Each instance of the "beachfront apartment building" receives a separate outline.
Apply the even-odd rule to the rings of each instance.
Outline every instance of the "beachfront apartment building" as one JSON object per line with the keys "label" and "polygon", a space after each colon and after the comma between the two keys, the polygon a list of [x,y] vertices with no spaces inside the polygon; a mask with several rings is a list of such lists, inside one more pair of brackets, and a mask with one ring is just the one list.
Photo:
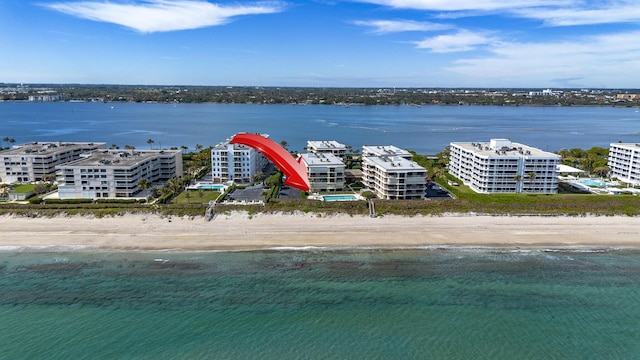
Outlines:
{"label": "beachfront apartment building", "polygon": [[425,189],[426,169],[406,157],[411,155],[408,151],[391,146],[363,146],[362,171],[363,184],[369,188],[378,198],[391,200],[414,199],[423,199],[425,196]]}
{"label": "beachfront apartment building", "polygon": [[0,182],[7,183],[25,183],[41,181],[48,175],[55,176],[56,172],[56,166],[74,161],[80,158],[81,154],[89,153],[101,149],[106,149],[106,143],[88,142],[32,142],[23,144],[15,145],[11,150],[0,151]]}
{"label": "beachfront apartment building", "polygon": [[613,177],[617,177],[620,181],[632,184],[635,186],[640,185],[640,144],[636,143],[612,143],[609,148],[608,165],[611,170],[610,175]]}
{"label": "beachfront apartment building", "polygon": [[58,172],[58,194],[61,199],[70,198],[124,198],[133,197],[143,190],[139,185],[143,178],[149,184],[166,181],[183,175],[182,154],[180,150],[102,150],[88,154],[71,163],[57,166]]}
{"label": "beachfront apartment building", "polygon": [[346,166],[339,157],[331,153],[324,153],[309,153],[301,154],[302,160],[306,168],[310,185],[310,192],[323,192],[340,191],[344,189],[345,179],[344,171]]}
{"label": "beachfront apartment building", "polygon": [[327,141],[307,141],[307,151],[318,154],[319,153],[327,154],[328,153],[332,154],[341,159],[345,158],[346,154],[347,146],[334,140],[329,140]]}
{"label": "beachfront apartment building", "polygon": [[472,189],[479,193],[530,193],[553,194],[558,193],[558,173],[557,166],[560,160],[559,155],[548,152],[529,146],[512,142],[507,139],[492,139],[488,142],[454,142],[450,143],[449,168],[449,173],[461,180]]}
{"label": "beachfront apartment building", "polygon": [[[212,177],[214,183],[223,183],[229,181],[240,183],[250,183],[255,180],[256,175],[262,173],[269,162],[267,158],[254,148],[241,144],[231,144],[229,138],[213,147],[211,151]],[[269,135],[261,135],[267,137]]]}

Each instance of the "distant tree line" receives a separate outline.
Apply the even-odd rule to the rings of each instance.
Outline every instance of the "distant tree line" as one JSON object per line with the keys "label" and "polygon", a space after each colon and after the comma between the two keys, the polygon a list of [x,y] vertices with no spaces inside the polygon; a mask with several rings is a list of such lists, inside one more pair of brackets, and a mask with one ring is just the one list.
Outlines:
{"label": "distant tree line", "polygon": [[[399,89],[361,88],[264,87],[198,86],[151,86],[107,85],[37,85],[41,87],[46,86],[62,96],[67,100],[82,101],[184,103],[240,103],[263,104],[322,104],[347,106],[356,105],[415,105],[419,106],[432,104],[455,105],[499,105],[518,106],[537,105],[558,106],[599,105],[640,106],[640,99],[630,100],[619,100],[614,97],[622,93],[640,93],[640,90],[600,90],[596,92],[584,92],[578,89],[566,89],[553,96],[536,96],[528,95],[528,89],[483,89],[407,88]],[[28,91],[20,93],[9,93],[1,95],[4,100],[26,100],[30,94]]]}

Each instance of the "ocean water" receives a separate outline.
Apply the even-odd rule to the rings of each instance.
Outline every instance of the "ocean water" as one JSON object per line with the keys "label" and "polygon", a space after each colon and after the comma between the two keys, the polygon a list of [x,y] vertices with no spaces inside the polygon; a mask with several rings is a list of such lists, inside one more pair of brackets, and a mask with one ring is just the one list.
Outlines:
{"label": "ocean water", "polygon": [[586,251],[449,248],[383,250],[334,250],[322,249],[234,252],[66,252],[0,251],[0,359],[438,359],[636,359],[640,357],[640,251],[623,250]]}
{"label": "ocean water", "polygon": [[50,103],[0,102],[0,139],[7,136],[19,143],[38,141],[91,141],[117,145],[123,148],[125,144],[148,150],[147,139],[152,139],[154,149],[187,146],[192,150],[197,143],[205,146],[214,145],[239,132],[268,133],[275,142],[286,141],[289,149],[302,152],[308,140],[335,140],[354,147],[391,144],[423,154],[434,154],[443,150],[452,141],[487,141],[492,138],[504,138],[550,151],[566,148],[589,148],[596,146],[608,148],[611,142],[640,142],[640,111],[636,108],[604,107],[511,107],[489,106],[357,106],[346,107],[329,105],[306,106],[288,105],[210,104],[79,103],[75,102]]}

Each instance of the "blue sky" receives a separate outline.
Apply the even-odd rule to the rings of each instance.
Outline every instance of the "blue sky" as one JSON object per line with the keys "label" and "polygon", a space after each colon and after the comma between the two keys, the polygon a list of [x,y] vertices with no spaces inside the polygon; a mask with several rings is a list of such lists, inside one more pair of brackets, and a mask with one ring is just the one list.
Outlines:
{"label": "blue sky", "polygon": [[640,88],[640,0],[369,0],[347,1],[332,0],[296,1],[108,0],[57,0],[53,1],[1,0],[0,5],[0,82],[23,83],[74,83],[173,85],[368,87],[445,87]]}

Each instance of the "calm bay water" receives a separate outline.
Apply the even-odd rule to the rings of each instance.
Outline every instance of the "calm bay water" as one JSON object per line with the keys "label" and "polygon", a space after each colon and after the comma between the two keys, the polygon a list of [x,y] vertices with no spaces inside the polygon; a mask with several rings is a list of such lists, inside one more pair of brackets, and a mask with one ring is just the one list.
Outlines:
{"label": "calm bay water", "polygon": [[590,252],[448,248],[450,249],[339,251],[314,250],[219,253],[0,252],[0,354],[6,359],[202,359],[206,358],[317,359],[351,358],[410,359],[426,358],[453,359],[635,359],[640,355],[640,252],[623,250]]}
{"label": "calm bay water", "polygon": [[640,142],[640,113],[637,108],[591,107],[506,107],[484,106],[357,106],[346,107],[329,105],[308,106],[286,105],[206,104],[73,103],[0,103],[0,137],[13,137],[18,143],[34,141],[102,141],[122,147],[126,144],[148,149],[147,139],[155,140],[154,147],[188,146],[192,149],[197,144],[214,145],[238,132],[268,133],[275,142],[287,141],[291,150],[302,151],[308,140],[334,139],[358,149],[362,145],[391,144],[426,154],[437,153],[452,141],[486,141],[491,138],[502,137],[550,151],[573,147],[588,148],[595,146],[608,147],[611,142]]}

